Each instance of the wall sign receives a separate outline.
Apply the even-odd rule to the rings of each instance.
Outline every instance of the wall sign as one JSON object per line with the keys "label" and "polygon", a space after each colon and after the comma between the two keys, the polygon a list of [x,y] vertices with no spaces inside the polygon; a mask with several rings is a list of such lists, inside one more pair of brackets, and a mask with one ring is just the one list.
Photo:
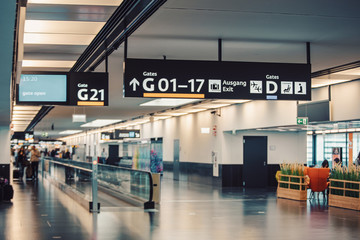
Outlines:
{"label": "wall sign", "polygon": [[283,100],[311,100],[311,65],[307,64],[271,63],[245,62],[194,61],[164,60],[127,59],[125,64],[124,83],[125,97],[178,98],[218,99]]}
{"label": "wall sign", "polygon": [[140,130],[122,130],[116,129],[114,135],[114,139],[133,138],[140,138]]}
{"label": "wall sign", "polygon": [[79,72],[70,72],[69,75],[70,82],[69,83],[69,105],[82,106],[108,106],[108,73],[98,73],[90,72],[92,73],[85,72],[87,73]]}

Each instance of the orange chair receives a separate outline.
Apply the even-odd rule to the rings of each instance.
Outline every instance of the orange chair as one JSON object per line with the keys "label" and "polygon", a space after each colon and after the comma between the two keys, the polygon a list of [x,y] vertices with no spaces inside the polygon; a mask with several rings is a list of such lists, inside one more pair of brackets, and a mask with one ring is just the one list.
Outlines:
{"label": "orange chair", "polygon": [[329,183],[328,181],[330,170],[329,168],[308,168],[307,171],[307,175],[309,176],[310,180],[309,189],[311,189],[311,195],[314,195],[315,192],[322,192],[324,196],[324,198],[326,197],[325,192],[325,191],[328,187]]}

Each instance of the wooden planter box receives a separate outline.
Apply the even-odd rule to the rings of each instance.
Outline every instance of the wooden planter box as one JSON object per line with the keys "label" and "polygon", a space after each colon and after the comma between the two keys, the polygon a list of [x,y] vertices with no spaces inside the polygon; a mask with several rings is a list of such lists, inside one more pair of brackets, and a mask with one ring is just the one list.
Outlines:
{"label": "wooden planter box", "polygon": [[329,190],[330,188],[329,199],[329,206],[349,209],[356,210],[360,211],[360,182],[351,181],[345,180],[334,179],[330,179],[330,183]]}
{"label": "wooden planter box", "polygon": [[300,176],[288,175],[279,174],[279,178],[277,190],[277,197],[279,198],[283,198],[301,201],[306,201],[307,199],[307,185],[305,182],[305,178],[304,176]]}

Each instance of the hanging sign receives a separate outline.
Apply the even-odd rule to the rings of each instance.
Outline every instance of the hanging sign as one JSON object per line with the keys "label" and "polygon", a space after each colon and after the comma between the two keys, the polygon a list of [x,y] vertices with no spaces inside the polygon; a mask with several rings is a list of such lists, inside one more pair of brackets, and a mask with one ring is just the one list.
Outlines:
{"label": "hanging sign", "polygon": [[80,106],[108,106],[108,73],[86,72],[87,73],[81,72],[70,72],[69,75],[69,105]]}
{"label": "hanging sign", "polygon": [[113,139],[113,132],[101,132],[101,140],[106,141]]}
{"label": "hanging sign", "polygon": [[123,130],[115,129],[114,138],[115,139],[132,138],[140,138],[140,130]]}
{"label": "hanging sign", "polygon": [[245,62],[194,61],[166,60],[127,59],[125,64],[124,83],[125,97],[173,98],[217,99],[283,100],[311,100],[311,65],[307,64],[271,63]]}
{"label": "hanging sign", "polygon": [[52,73],[41,74],[37,73],[31,73],[21,74],[20,79],[19,85],[17,87],[17,103],[20,105],[24,104],[37,105],[67,105],[67,82],[68,82],[66,73],[57,73]]}
{"label": "hanging sign", "polygon": [[84,106],[108,106],[108,73],[90,72],[72,72],[68,73],[60,72],[47,73],[35,72],[26,72],[22,74],[21,73],[20,82],[17,86],[17,104],[22,105],[61,105]]}

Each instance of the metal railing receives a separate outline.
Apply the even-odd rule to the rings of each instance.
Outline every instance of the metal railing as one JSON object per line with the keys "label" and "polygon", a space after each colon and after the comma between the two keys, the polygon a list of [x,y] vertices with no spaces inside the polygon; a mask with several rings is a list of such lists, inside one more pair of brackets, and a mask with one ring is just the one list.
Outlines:
{"label": "metal railing", "polygon": [[69,187],[80,196],[90,202],[90,209],[96,210],[97,204],[97,190],[98,186],[105,191],[109,191],[120,194],[124,198],[130,201],[135,201],[143,203],[145,209],[156,207],[153,200],[153,183],[152,174],[147,171],[137,170],[114,166],[111,165],[99,164],[96,161],[92,163],[47,157],[43,159],[42,164],[43,174],[46,173],[51,179],[64,186]]}

